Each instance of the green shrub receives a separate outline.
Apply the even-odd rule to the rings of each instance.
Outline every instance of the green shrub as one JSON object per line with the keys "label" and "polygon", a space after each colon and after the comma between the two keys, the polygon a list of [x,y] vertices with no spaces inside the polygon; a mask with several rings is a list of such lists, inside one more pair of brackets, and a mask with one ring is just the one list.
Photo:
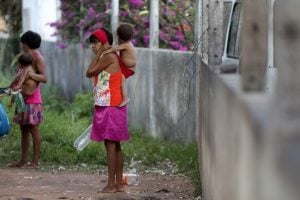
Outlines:
{"label": "green shrub", "polygon": [[44,109],[55,111],[56,111],[59,113],[61,113],[70,109],[70,102],[69,104],[64,96],[63,96],[61,91],[55,86],[44,86],[43,84],[43,87],[41,91],[42,92],[43,100],[43,105]]}
{"label": "green shrub", "polygon": [[92,116],[93,108],[93,97],[91,92],[86,92],[88,93],[77,94],[73,103],[72,104],[72,111],[75,116],[76,119],[84,117],[90,117]]}

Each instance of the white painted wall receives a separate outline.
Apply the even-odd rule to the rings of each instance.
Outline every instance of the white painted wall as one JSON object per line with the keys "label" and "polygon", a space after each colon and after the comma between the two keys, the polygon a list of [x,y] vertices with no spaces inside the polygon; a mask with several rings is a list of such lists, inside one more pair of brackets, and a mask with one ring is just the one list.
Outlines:
{"label": "white painted wall", "polygon": [[59,9],[60,5],[60,1],[58,0],[23,0],[22,3],[22,28],[23,32],[30,30],[34,31],[40,34],[43,40],[50,41],[56,41],[56,37],[51,36],[55,31],[55,29],[49,26],[49,23],[53,22],[60,18],[61,13]]}

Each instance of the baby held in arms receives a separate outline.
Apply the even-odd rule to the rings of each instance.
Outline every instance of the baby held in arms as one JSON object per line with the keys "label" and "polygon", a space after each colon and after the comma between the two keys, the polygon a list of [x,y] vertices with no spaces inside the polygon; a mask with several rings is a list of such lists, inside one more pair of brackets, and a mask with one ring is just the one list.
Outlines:
{"label": "baby held in arms", "polygon": [[[34,72],[33,68],[32,67],[33,58],[32,58],[31,54],[27,53],[23,53],[19,56],[18,60],[19,68],[17,74],[11,83],[10,86],[14,92],[15,91],[21,90],[21,93],[24,97],[31,96],[34,92],[37,86],[37,82],[27,77],[28,73],[30,72]],[[10,104],[10,106],[12,105],[14,101],[12,97]]]}

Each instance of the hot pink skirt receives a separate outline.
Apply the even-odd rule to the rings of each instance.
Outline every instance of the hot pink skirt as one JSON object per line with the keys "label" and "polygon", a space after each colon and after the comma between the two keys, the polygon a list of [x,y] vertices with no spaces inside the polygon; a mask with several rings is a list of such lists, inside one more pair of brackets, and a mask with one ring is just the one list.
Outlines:
{"label": "hot pink skirt", "polygon": [[127,106],[120,107],[106,106],[95,106],[94,109],[93,123],[91,135],[91,140],[98,142],[105,141],[103,140],[120,141],[124,141],[129,140],[130,137],[128,132],[127,115]]}

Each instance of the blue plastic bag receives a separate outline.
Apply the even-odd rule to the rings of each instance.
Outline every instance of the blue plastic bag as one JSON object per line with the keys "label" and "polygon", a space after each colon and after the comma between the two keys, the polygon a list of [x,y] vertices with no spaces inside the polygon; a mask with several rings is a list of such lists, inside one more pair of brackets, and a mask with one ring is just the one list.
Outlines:
{"label": "blue plastic bag", "polygon": [[9,119],[8,118],[5,110],[1,102],[0,103],[0,138],[3,137],[4,137],[9,133],[10,127]]}

